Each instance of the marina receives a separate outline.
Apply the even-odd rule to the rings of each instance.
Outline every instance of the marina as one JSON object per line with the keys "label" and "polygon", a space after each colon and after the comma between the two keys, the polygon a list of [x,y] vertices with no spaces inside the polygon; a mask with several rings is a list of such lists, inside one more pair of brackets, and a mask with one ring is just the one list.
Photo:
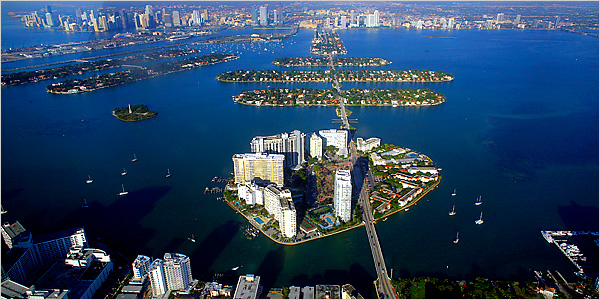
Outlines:
{"label": "marina", "polygon": [[206,187],[204,191],[204,195],[205,194],[222,193],[224,190],[223,188],[217,187]]}
{"label": "marina", "polygon": [[598,257],[599,255],[598,249],[599,245],[599,233],[590,231],[541,231],[542,235],[547,242],[555,245],[569,260],[578,270],[575,274],[580,277],[584,278],[597,272],[597,268],[599,261]]}

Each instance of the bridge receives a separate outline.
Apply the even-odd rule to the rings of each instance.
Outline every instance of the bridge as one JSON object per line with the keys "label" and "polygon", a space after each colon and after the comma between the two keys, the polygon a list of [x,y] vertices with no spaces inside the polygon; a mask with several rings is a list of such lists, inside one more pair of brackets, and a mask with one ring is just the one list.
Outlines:
{"label": "bridge", "polygon": [[[372,174],[368,167],[368,164],[364,164],[364,160],[362,165],[355,165],[359,157],[351,135],[350,136],[350,158],[352,174],[352,178],[354,181],[354,186],[360,189],[358,202],[362,212],[362,216],[369,242],[377,275],[376,286],[378,298],[387,299],[398,299],[396,292],[392,287],[378,237],[376,230],[374,225],[375,221],[368,195],[369,186],[373,186]],[[341,96],[340,86],[333,62],[333,55],[328,55],[329,60],[328,65],[332,75],[332,85],[336,90],[335,97],[338,102],[342,127],[352,133],[347,115],[345,106],[347,99]]]}

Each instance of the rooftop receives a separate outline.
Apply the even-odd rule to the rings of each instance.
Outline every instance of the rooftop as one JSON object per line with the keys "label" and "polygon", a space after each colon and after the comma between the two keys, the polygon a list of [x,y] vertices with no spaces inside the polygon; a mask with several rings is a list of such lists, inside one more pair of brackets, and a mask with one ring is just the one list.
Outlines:
{"label": "rooftop", "polygon": [[258,292],[260,280],[260,276],[256,276],[252,274],[247,274],[249,275],[244,275],[240,276],[238,282],[234,295],[233,299],[255,299],[259,296]]}

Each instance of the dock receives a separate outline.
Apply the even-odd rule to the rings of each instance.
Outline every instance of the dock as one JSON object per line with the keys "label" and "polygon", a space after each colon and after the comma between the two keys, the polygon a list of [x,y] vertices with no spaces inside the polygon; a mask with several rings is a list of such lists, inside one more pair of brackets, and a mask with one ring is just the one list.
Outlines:
{"label": "dock", "polygon": [[222,193],[224,190],[224,188],[216,187],[206,187],[204,191],[204,195],[205,194]]}

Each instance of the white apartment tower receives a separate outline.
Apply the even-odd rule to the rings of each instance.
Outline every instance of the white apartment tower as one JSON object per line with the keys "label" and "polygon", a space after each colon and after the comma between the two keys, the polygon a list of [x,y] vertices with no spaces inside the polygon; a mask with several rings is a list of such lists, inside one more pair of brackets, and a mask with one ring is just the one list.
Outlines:
{"label": "white apartment tower", "polygon": [[269,136],[257,136],[253,138],[250,144],[251,146],[251,152],[256,153],[264,152],[268,153],[281,154],[285,155],[284,168],[298,168],[301,164],[305,162],[304,151],[305,153],[305,137],[306,135],[298,130],[294,130],[290,134],[285,133]]}
{"label": "white apartment tower", "polygon": [[232,158],[234,166],[234,180],[236,184],[244,183],[250,181],[260,181],[272,183],[278,186],[283,186],[284,180],[283,168],[284,160],[284,155],[280,154],[248,153],[244,154],[235,154]]}
{"label": "white apartment tower", "polygon": [[261,26],[267,26],[268,24],[268,17],[267,6],[260,6],[259,11],[259,21]]}
{"label": "white apartment tower", "polygon": [[310,153],[311,157],[321,160],[322,159],[323,149],[323,141],[314,131],[310,139]]}
{"label": "white apartment tower", "polygon": [[175,253],[165,253],[163,259],[156,259],[149,267],[148,273],[154,297],[160,297],[170,290],[189,291],[193,281],[191,272],[190,259],[186,255]]}
{"label": "white apartment tower", "polygon": [[150,266],[148,273],[152,290],[153,297],[160,297],[166,293],[167,289],[163,267],[163,261],[160,259],[156,259]]}
{"label": "white apartment tower", "polygon": [[347,222],[351,220],[351,199],[352,193],[351,174],[349,170],[338,170],[335,175],[334,190],[334,204],[335,216],[340,218],[342,221]]}
{"label": "white apartment tower", "polygon": [[147,275],[149,268],[150,270],[151,261],[150,257],[142,255],[138,255],[137,257],[132,264],[133,278],[134,279],[141,279],[146,276],[146,273]]}
{"label": "white apartment tower", "polygon": [[348,153],[347,147],[348,141],[348,131],[344,130],[330,129],[328,130],[320,130],[319,135],[323,137],[325,141],[326,146],[335,146],[338,150],[338,155],[347,155]]}
{"label": "white apartment tower", "polygon": [[279,222],[280,232],[286,237],[293,237],[296,233],[296,212],[294,204],[292,200],[291,193],[289,190],[280,190],[272,185],[270,185],[264,189],[264,196],[265,208],[270,214],[274,215],[275,220]]}

